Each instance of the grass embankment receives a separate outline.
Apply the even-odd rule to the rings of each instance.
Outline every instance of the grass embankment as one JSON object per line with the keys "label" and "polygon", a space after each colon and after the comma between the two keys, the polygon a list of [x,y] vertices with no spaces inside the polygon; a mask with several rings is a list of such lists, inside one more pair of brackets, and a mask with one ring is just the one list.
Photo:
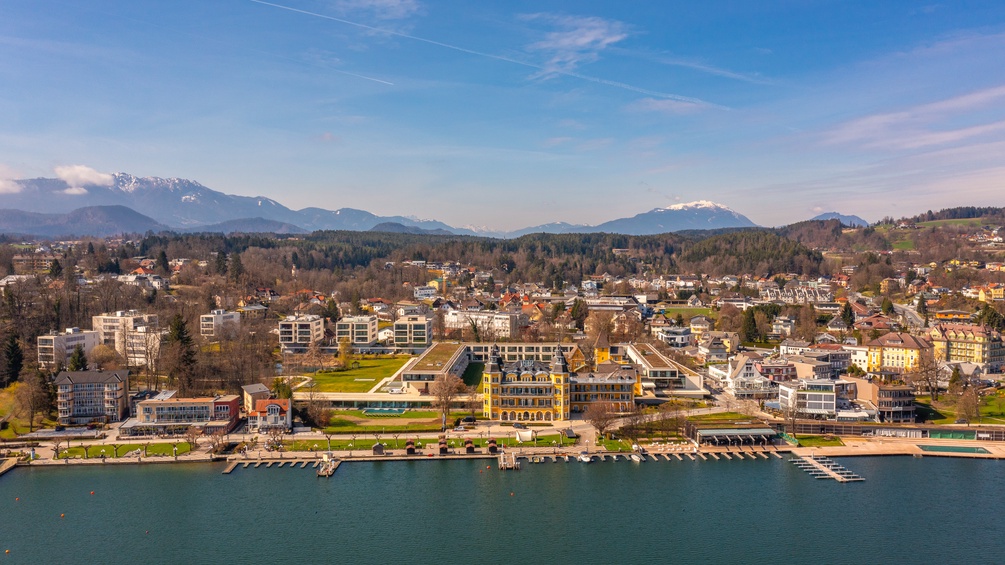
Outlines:
{"label": "grass embankment", "polygon": [[[959,417],[957,406],[958,398],[947,393],[942,393],[937,401],[932,401],[931,396],[920,396],[916,398],[916,410],[919,420],[934,424],[954,424]],[[998,392],[981,398],[979,406],[979,418],[970,424],[1005,424],[1005,391]]]}
{"label": "grass embankment", "polygon": [[367,392],[375,386],[382,380],[393,375],[410,359],[406,355],[397,357],[375,358],[362,358],[355,361],[360,364],[358,368],[334,372],[318,372],[311,375],[317,385],[316,390],[320,392],[333,392],[352,393]]}
{"label": "grass embankment", "polygon": [[[28,433],[32,431],[27,420],[16,416],[15,394],[19,383],[15,383],[4,389],[0,389],[0,420],[7,418],[7,427],[0,431],[0,439],[7,440],[15,440],[19,435]],[[57,422],[51,419],[52,414],[46,414],[44,415],[36,415],[36,424],[33,429],[37,430],[41,427],[51,427],[55,426]]]}
{"label": "grass embankment", "polygon": [[478,362],[473,362],[468,365],[462,376],[462,379],[467,386],[477,386],[481,384],[484,368],[484,363]]}
{"label": "grass embankment", "polygon": [[[99,444],[86,446],[87,459],[100,458],[103,452],[107,458],[117,458],[122,457],[131,452],[138,450],[142,452],[145,444],[130,443],[132,444]],[[172,456],[174,446],[178,447],[178,455],[182,455],[191,451],[191,445],[185,441],[178,443],[162,443],[148,444],[145,456]],[[59,459],[72,458],[84,458],[85,446],[75,446],[60,451]]]}

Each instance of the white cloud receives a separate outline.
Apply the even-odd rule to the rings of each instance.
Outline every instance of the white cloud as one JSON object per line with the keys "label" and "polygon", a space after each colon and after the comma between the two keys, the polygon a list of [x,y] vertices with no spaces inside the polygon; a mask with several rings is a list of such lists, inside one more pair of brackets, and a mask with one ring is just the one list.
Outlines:
{"label": "white cloud", "polygon": [[71,195],[84,195],[88,194],[88,190],[84,188],[80,187],[73,187],[60,191],[64,194]]}
{"label": "white cloud", "polygon": [[[69,165],[67,166],[58,166],[54,168],[55,175],[68,184],[71,188],[76,188],[88,185],[97,186],[110,186],[114,183],[114,178],[111,174],[103,173],[84,165]],[[67,192],[67,194],[85,194],[85,192]]]}
{"label": "white cloud", "polygon": [[557,73],[568,73],[574,71],[580,64],[596,61],[599,57],[599,53],[614,44],[628,37],[627,26],[621,22],[597,17],[570,16],[540,13],[522,16],[525,20],[543,22],[556,28],[546,33],[544,39],[528,45],[528,50],[542,53],[549,59],[542,66],[541,77]]}
{"label": "white cloud", "polygon": [[17,176],[15,172],[7,166],[0,164],[0,194],[14,194],[22,192],[22,187],[13,180]]}

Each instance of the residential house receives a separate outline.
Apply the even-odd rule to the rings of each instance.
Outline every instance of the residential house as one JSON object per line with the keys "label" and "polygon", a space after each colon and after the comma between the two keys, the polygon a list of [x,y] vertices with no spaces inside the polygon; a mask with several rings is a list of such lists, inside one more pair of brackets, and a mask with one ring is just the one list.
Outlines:
{"label": "residential house", "polygon": [[255,433],[264,432],[275,429],[280,429],[286,432],[292,430],[292,411],[290,399],[258,399],[255,404],[254,409],[248,412],[248,428],[250,432]]}
{"label": "residential house", "polygon": [[393,342],[395,347],[402,348],[425,348],[432,344],[433,334],[433,316],[428,314],[422,315],[415,314],[398,318],[394,323],[393,328]]}
{"label": "residential house", "polygon": [[120,433],[125,435],[176,434],[183,433],[193,427],[205,433],[221,432],[226,433],[232,431],[239,419],[241,398],[236,395],[226,395],[210,397],[178,397],[176,391],[168,390],[136,404],[136,417],[131,419],[121,426]]}
{"label": "residential house", "polygon": [[250,413],[254,409],[256,401],[271,398],[271,391],[265,384],[259,383],[253,383],[253,384],[242,386],[242,408],[246,413]]}
{"label": "residential house", "polygon": [[280,321],[278,326],[280,346],[284,349],[304,350],[310,345],[321,341],[324,336],[324,319],[317,315],[307,315],[295,316],[291,315]]}
{"label": "residential house", "polygon": [[779,384],[779,404],[784,414],[795,412],[798,418],[817,418],[822,419],[835,418],[837,411],[837,397],[835,381],[830,379],[800,379]]}

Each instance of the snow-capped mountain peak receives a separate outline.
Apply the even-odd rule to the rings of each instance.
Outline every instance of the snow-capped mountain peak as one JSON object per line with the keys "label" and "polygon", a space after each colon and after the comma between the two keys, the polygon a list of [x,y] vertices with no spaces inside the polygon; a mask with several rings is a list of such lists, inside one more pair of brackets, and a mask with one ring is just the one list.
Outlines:
{"label": "snow-capped mountain peak", "polygon": [[676,211],[701,209],[708,210],[719,210],[733,213],[734,211],[724,205],[705,200],[691,201],[693,202],[675,204],[664,208],[657,209],[657,210]]}

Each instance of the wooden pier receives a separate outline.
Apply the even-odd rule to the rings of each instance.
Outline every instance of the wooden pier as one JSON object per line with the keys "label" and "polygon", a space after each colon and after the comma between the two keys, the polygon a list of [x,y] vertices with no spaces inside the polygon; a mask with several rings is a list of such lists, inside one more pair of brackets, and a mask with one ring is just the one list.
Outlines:
{"label": "wooden pier", "polygon": [[861,477],[826,457],[807,456],[794,458],[790,460],[798,467],[802,469],[817,479],[832,479],[842,483],[851,482],[864,481],[864,478]]}

